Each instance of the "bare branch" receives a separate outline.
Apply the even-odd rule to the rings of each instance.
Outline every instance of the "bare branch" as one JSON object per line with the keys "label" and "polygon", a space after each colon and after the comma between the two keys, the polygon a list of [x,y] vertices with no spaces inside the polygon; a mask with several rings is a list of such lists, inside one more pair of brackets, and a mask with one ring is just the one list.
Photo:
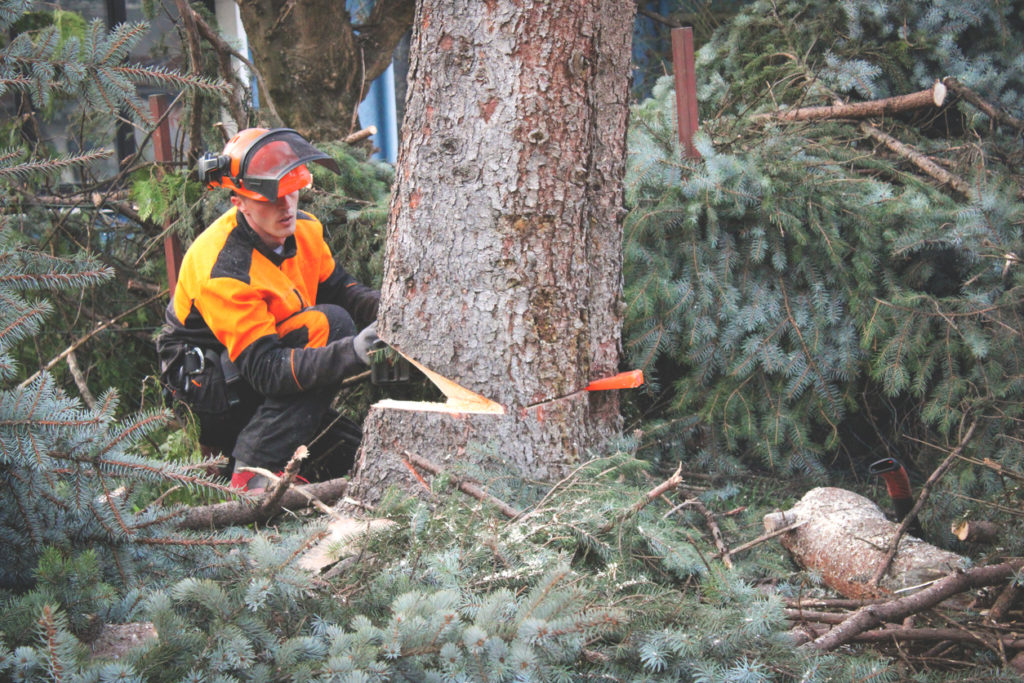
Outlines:
{"label": "bare branch", "polygon": [[[482,502],[486,502],[495,505],[503,515],[512,519],[517,517],[522,513],[503,501],[488,493],[478,486],[450,475],[458,489]],[[404,450],[403,459],[407,463],[424,470],[435,476],[441,475],[445,471],[440,467],[416,454]]]}
{"label": "bare branch", "polygon": [[1024,132],[1024,121],[1011,116],[983,98],[974,91],[961,83],[956,78],[947,77],[943,79],[944,85],[957,96],[972,104],[992,119],[1015,129],[1019,132]]}
{"label": "bare branch", "polygon": [[941,184],[951,188],[968,199],[973,198],[973,191],[966,181],[948,172],[923,154],[914,150],[898,140],[865,122],[861,122],[860,129],[873,139],[882,144],[899,156],[911,162],[918,168]]}
{"label": "bare branch", "polygon": [[1017,559],[1003,564],[980,567],[963,572],[954,573],[938,581],[931,586],[911,595],[881,604],[865,606],[857,610],[834,629],[802,647],[820,651],[830,651],[848,642],[858,635],[876,627],[885,622],[897,622],[908,616],[932,607],[953,596],[975,588],[1001,584],[1024,565],[1024,560]]}
{"label": "bare branch", "polygon": [[858,119],[890,115],[899,112],[934,106],[939,108],[945,100],[947,87],[937,80],[932,87],[918,92],[870,101],[850,103],[840,103],[830,106],[814,106],[782,111],[764,113],[754,117],[755,120],[799,121],[853,118]]}
{"label": "bare branch", "polygon": [[[303,460],[309,455],[308,450],[304,445],[300,445],[286,465],[282,474],[278,476],[264,470],[259,472],[271,479],[273,483],[267,489],[257,509],[257,514],[262,518],[268,518],[278,511],[280,501],[297,476]],[[244,469],[256,469],[254,468],[241,468]]]}
{"label": "bare branch", "polygon": [[110,327],[136,311],[163,297],[168,293],[165,288],[158,294],[147,299],[103,323],[98,324],[95,328],[74,342],[67,348],[51,360],[38,371],[19,384],[18,388],[23,389],[43,373],[52,369],[55,365],[100,332]]}
{"label": "bare branch", "polygon": [[69,370],[80,393],[83,400],[91,409],[95,409],[96,404],[96,400],[89,389],[83,373],[78,365],[76,354],[72,351],[67,354],[67,362]]}
{"label": "bare branch", "polygon": [[[247,524],[257,521],[257,507],[251,499],[243,499],[189,508],[177,526],[181,529],[199,530],[219,528],[227,526]],[[330,505],[341,499],[347,491],[349,481],[345,478],[338,478],[322,482],[289,488],[279,501],[279,509],[295,510],[307,507],[315,500],[321,505]],[[324,510],[317,505],[318,509]]]}

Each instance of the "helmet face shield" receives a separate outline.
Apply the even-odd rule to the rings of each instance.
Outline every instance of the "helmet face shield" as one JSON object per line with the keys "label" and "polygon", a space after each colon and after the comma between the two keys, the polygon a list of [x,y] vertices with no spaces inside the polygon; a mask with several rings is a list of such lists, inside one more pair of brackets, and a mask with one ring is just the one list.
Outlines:
{"label": "helmet face shield", "polygon": [[[297,174],[290,172],[309,162],[317,162],[339,174],[340,169],[332,158],[314,147],[295,131],[290,129],[275,129],[255,140],[244,154],[240,168],[240,187],[254,192],[273,202],[280,196],[309,186],[312,182],[312,176],[307,169]],[[288,175],[287,190],[280,182]]]}
{"label": "helmet face shield", "polygon": [[267,131],[252,129],[243,132],[256,133],[256,137],[249,140],[246,146],[238,149],[245,141],[240,133],[226,146],[224,154],[230,157],[231,171],[220,185],[230,187],[243,196],[273,202],[281,196],[308,187],[312,184],[312,176],[306,165],[310,162],[318,163],[339,174],[340,168],[335,160],[313,146],[293,129],[280,128]]}

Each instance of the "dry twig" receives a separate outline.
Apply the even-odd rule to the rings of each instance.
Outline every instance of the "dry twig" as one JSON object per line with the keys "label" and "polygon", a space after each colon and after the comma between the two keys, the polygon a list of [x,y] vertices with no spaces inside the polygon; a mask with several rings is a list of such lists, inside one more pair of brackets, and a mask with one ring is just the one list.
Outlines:
{"label": "dry twig", "polygon": [[[482,502],[486,502],[495,505],[503,515],[511,519],[518,517],[522,513],[496,497],[485,491],[477,485],[449,474],[458,489]],[[403,460],[407,463],[426,471],[435,476],[441,475],[445,471],[435,464],[419,456],[408,451],[403,451]]]}
{"label": "dry twig", "polygon": [[944,85],[957,96],[972,104],[992,119],[1015,129],[1019,132],[1024,132],[1024,121],[1011,116],[983,98],[977,93],[954,78],[946,76],[943,80]]}
{"label": "dry twig", "polygon": [[280,508],[280,502],[284,494],[290,487],[298,473],[302,463],[309,454],[308,450],[305,445],[300,445],[286,465],[282,474],[278,476],[266,470],[259,468],[241,468],[242,471],[250,470],[255,471],[271,480],[272,484],[268,487],[259,504],[257,510],[257,516],[268,518],[277,512]]}
{"label": "dry twig", "polygon": [[899,156],[909,161],[922,171],[943,185],[951,188],[968,199],[973,198],[973,192],[969,184],[961,178],[950,173],[923,154],[913,149],[891,136],[874,127],[866,122],[862,122],[859,127],[870,137],[883,145]]}
{"label": "dry twig", "polygon": [[95,328],[74,342],[67,348],[51,360],[38,371],[18,385],[18,389],[23,389],[30,383],[39,377],[42,373],[50,370],[59,362],[100,332],[114,325],[119,321],[167,294],[167,290],[163,289],[158,295],[153,296],[106,321],[98,324]]}

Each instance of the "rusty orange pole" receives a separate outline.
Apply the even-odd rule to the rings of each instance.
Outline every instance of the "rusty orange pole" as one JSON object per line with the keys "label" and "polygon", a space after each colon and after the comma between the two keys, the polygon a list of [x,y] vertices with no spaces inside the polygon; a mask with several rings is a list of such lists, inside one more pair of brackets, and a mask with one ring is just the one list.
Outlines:
{"label": "rusty orange pole", "polygon": [[675,84],[679,140],[684,149],[686,158],[699,158],[700,154],[693,145],[693,136],[698,126],[698,114],[692,26],[671,29],[671,38]]}
{"label": "rusty orange pole", "polygon": [[[154,153],[154,159],[158,162],[171,162],[173,158],[169,123],[164,115],[167,109],[167,98],[161,94],[149,95],[148,100],[151,114],[155,120],[160,122],[153,135]],[[169,289],[172,295],[174,291],[183,256],[183,250],[179,237],[175,234],[168,234],[164,241],[164,250]],[[164,224],[165,230],[169,225],[169,221]]]}

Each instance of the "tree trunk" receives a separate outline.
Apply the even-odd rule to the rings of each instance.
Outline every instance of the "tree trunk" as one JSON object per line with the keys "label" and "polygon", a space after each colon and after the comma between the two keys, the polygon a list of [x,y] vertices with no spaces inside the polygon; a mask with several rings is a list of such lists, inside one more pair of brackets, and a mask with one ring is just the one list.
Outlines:
{"label": "tree trunk", "polygon": [[548,479],[560,476],[587,451],[619,426],[616,392],[581,392],[591,380],[617,373],[620,358],[622,194],[633,3],[618,0],[452,3],[441,0],[422,0],[415,19],[408,98],[389,224],[379,332],[388,343],[437,373],[505,407],[505,415],[466,415],[370,409],[355,487],[364,500],[377,498],[383,486],[401,480],[418,487],[400,458],[406,452],[442,463],[474,444],[496,446],[500,456],[530,477]]}
{"label": "tree trunk", "polygon": [[377,0],[365,25],[354,28],[344,2],[340,0],[247,0],[238,4],[250,47],[267,89],[260,97],[270,97],[284,125],[294,128],[314,140],[341,139],[355,129],[356,111],[372,80],[384,72],[390,63],[393,50],[410,26],[416,0]]}

